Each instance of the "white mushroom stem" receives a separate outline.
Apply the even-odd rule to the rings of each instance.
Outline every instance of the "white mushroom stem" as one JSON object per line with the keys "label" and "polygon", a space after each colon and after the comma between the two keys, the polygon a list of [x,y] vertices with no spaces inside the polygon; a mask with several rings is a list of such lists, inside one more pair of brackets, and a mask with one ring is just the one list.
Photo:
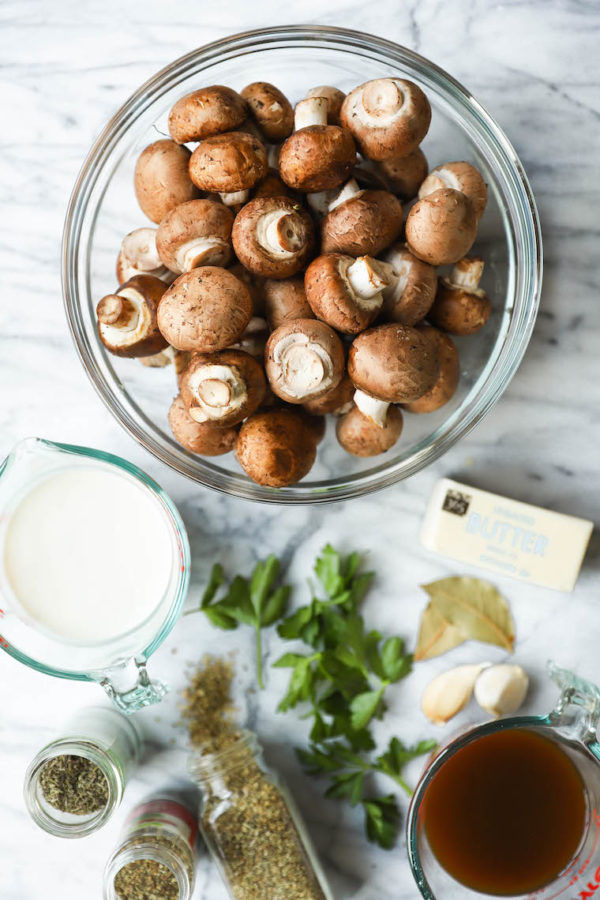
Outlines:
{"label": "white mushroom stem", "polygon": [[246,383],[235,366],[212,365],[198,367],[190,376],[188,382],[188,387],[194,398],[194,404],[189,411],[191,418],[200,423],[212,420],[217,420],[239,408],[247,401],[247,387]]}
{"label": "white mushroom stem", "polygon": [[328,208],[330,212],[343,203],[362,193],[362,191],[355,179],[350,179],[342,188],[340,192],[330,201]]}
{"label": "white mushroom stem", "polygon": [[234,206],[246,203],[250,195],[250,190],[239,190],[241,191],[229,192],[219,192],[219,195],[224,205],[229,206]]}
{"label": "white mushroom stem", "polygon": [[156,246],[156,238],[157,228],[139,228],[126,235],[122,242],[121,248],[125,257],[138,272],[152,272],[163,267]]}
{"label": "white mushroom stem", "polygon": [[177,266],[180,272],[188,272],[199,266],[214,265],[219,266],[224,265],[229,261],[231,253],[229,244],[221,239],[212,237],[204,237],[191,240],[182,245],[177,252],[176,257]]}
{"label": "white mushroom stem", "polygon": [[395,120],[401,112],[405,102],[405,96],[398,80],[390,78],[383,78],[369,81],[362,92],[362,108],[367,118],[373,120],[379,125],[385,125]]}
{"label": "white mushroom stem", "polygon": [[377,261],[368,256],[362,256],[353,261],[346,269],[343,275],[354,297],[364,306],[371,307],[382,300],[381,292],[389,283],[388,279],[379,272]]}
{"label": "white mushroom stem", "polygon": [[310,97],[298,102],[295,108],[294,126],[296,131],[315,125],[327,125],[328,102],[326,98],[320,96],[318,97]]}
{"label": "white mushroom stem", "polygon": [[388,410],[390,405],[389,402],[379,400],[367,394],[360,390],[356,390],[354,394],[354,403],[361,413],[379,427],[384,428],[386,424]]}
{"label": "white mushroom stem", "polygon": [[397,262],[377,261],[377,266],[379,273],[388,280],[388,284],[383,291],[384,300],[394,302],[401,297],[407,286],[410,273],[411,264],[409,260],[400,258]]}
{"label": "white mushroom stem", "polygon": [[256,240],[271,255],[283,259],[292,257],[302,249],[304,242],[301,226],[301,222],[297,216],[287,210],[275,210],[265,214],[259,218],[256,227]]}
{"label": "white mushroom stem", "polygon": [[330,204],[336,195],[336,190],[333,189],[323,191],[310,193],[306,195],[309,206],[320,216],[324,217],[331,208]]}
{"label": "white mushroom stem", "polygon": [[141,364],[147,367],[154,368],[163,368],[174,363],[175,354],[175,350],[171,345],[165,349],[154,355],[140,358]]}
{"label": "white mushroom stem", "polygon": [[133,344],[146,335],[150,322],[150,314],[143,295],[133,288],[124,287],[116,294],[106,296],[99,303],[97,307],[97,314],[101,336],[109,344],[115,346]]}
{"label": "white mushroom stem", "polygon": [[301,399],[322,390],[323,392],[332,386],[333,378],[333,362],[329,354],[324,347],[310,339],[307,335],[297,332],[281,338],[274,348],[273,358],[281,373],[279,380],[286,393],[297,399]]}
{"label": "white mushroom stem", "polygon": [[454,286],[465,288],[468,291],[475,291],[478,289],[484,267],[484,261],[479,258],[464,258],[457,263],[453,268],[448,280]]}
{"label": "white mushroom stem", "polygon": [[280,145],[272,144],[267,147],[267,162],[269,169],[273,169],[277,172],[279,168],[279,157],[281,148]]}

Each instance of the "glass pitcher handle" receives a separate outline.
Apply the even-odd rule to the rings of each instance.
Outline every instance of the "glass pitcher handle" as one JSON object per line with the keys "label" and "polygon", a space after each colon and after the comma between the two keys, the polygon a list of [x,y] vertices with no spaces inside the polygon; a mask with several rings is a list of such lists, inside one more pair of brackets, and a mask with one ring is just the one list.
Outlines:
{"label": "glass pitcher handle", "polygon": [[561,690],[561,695],[555,708],[549,717],[553,724],[570,730],[574,736],[586,743],[595,742],[598,727],[600,723],[600,689],[595,685],[577,676],[570,671],[557,666],[552,660],[547,663],[548,674]]}
{"label": "glass pitcher handle", "polygon": [[97,679],[117,708],[125,714],[131,714],[143,708],[160,702],[168,691],[168,687],[162,682],[150,679],[144,659],[132,659],[122,667],[105,672]]}

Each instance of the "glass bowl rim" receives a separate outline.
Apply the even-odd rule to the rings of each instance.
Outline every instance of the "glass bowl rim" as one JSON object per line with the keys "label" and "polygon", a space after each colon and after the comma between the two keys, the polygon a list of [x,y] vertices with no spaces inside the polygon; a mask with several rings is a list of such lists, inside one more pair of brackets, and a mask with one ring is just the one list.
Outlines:
{"label": "glass bowl rim", "polygon": [[[62,284],[65,312],[77,353],[93,386],[107,408],[125,430],[153,455],[174,470],[199,484],[236,497],[283,505],[293,505],[345,500],[384,488],[414,474],[436,460],[473,429],[497,402],[517,370],[530,340],[539,307],[542,275],[542,236],[535,200],[522,164],[503,130],[463,85],[430,60],[392,41],[355,30],[328,26],[290,25],[241,32],[201,46],[171,62],[141,85],[121,106],[108,122],[91,148],[76,179],[65,217],[62,246]],[[107,146],[131,126],[130,118],[157,99],[162,91],[168,90],[172,79],[194,63],[217,61],[227,52],[228,58],[245,55],[252,50],[281,49],[284,44],[313,46],[323,40],[326,49],[346,51],[358,45],[372,53],[380,62],[396,60],[428,75],[446,98],[462,105],[474,119],[503,175],[503,192],[511,188],[511,223],[519,222],[521,228],[515,240],[515,247],[523,252],[527,263],[524,280],[516,281],[512,304],[522,313],[519,328],[507,334],[492,369],[476,394],[454,423],[445,432],[414,451],[410,457],[391,464],[345,476],[340,479],[275,489],[256,484],[244,475],[228,471],[197,471],[197,460],[178,459],[164,443],[159,443],[122,405],[108,379],[98,371],[94,358],[87,348],[77,314],[81,306],[75,264],[78,253],[82,227],[98,172],[105,163],[104,156]]]}

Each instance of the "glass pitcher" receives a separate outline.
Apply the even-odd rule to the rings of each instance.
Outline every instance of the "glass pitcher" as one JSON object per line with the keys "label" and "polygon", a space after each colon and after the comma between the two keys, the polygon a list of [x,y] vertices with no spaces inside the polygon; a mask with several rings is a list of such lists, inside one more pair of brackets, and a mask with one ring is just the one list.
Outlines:
{"label": "glass pitcher", "polygon": [[449,744],[433,758],[421,779],[412,800],[407,823],[407,842],[410,865],[422,897],[428,900],[473,900],[493,896],[475,891],[456,881],[445,871],[435,857],[428,842],[423,820],[422,805],[429,784],[449,758],[468,744],[481,738],[508,729],[526,729],[550,740],[563,750],[578,770],[585,788],[587,805],[587,813],[584,833],[575,857],[552,882],[530,893],[511,896],[512,900],[552,900],[557,897],[566,900],[600,900],[600,745],[597,739],[597,729],[600,722],[600,690],[594,685],[549,662],[548,669],[550,676],[563,691],[556,706],[548,715],[514,717],[488,723],[470,730]]}
{"label": "glass pitcher", "polygon": [[[146,666],[147,660],[171,631],[181,611],[188,587],[190,568],[190,552],[185,527],[174,504],[155,482],[134,465],[121,458],[101,451],[32,438],[19,443],[0,466],[0,647],[19,661],[43,673],[64,678],[97,682],[102,686],[118,708],[127,713],[160,701],[168,689],[162,682],[150,679]],[[109,469],[112,474],[134,482],[156,503],[165,523],[170,542],[170,572],[165,590],[150,614],[136,626],[110,639],[93,641],[63,639],[43,629],[23,607],[11,587],[4,564],[4,544],[11,514],[27,494],[49,477],[78,467]]]}

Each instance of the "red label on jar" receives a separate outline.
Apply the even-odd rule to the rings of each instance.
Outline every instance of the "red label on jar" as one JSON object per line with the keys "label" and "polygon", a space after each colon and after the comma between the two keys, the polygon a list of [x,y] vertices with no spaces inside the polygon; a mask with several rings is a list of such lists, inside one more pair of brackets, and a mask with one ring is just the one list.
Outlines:
{"label": "red label on jar", "polygon": [[141,804],[134,809],[126,820],[126,824],[131,830],[151,826],[177,829],[193,851],[197,835],[198,827],[196,819],[188,809],[178,802],[168,799],[155,799]]}

